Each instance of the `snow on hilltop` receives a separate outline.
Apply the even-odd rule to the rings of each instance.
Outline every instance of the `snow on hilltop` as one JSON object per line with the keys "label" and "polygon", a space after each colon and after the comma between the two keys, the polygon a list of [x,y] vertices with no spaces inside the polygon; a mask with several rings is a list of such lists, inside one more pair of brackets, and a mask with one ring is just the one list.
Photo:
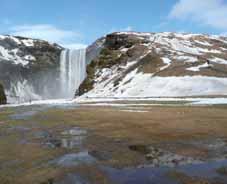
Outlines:
{"label": "snow on hilltop", "polygon": [[148,33],[126,32],[117,32],[106,36],[100,53],[93,60],[88,67],[88,77],[81,86],[79,92],[85,96],[92,97],[140,97],[185,96],[223,95],[227,95],[227,37],[213,36],[198,34],[162,33]]}
{"label": "snow on hilltop", "polygon": [[[43,45],[52,45],[52,44],[49,43],[45,41],[34,39],[27,38],[14,36],[6,36],[0,35],[0,62],[3,61],[8,61],[14,64],[20,64],[24,66],[28,65],[30,62],[34,62],[38,59],[33,55],[30,55],[32,54],[28,52],[34,48],[37,48]],[[53,45],[54,46],[52,47],[56,46],[57,45]]]}

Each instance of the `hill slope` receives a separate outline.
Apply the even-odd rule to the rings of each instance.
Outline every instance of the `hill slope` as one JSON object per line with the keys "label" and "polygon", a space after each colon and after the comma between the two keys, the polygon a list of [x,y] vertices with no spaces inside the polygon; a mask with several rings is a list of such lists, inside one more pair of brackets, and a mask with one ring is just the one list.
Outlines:
{"label": "hill slope", "polygon": [[227,38],[223,37],[195,34],[161,33],[118,32],[107,35],[103,44],[101,52],[96,56],[87,68],[88,76],[81,86],[79,92],[85,96],[92,97],[147,97],[182,96],[227,95]]}
{"label": "hill slope", "polygon": [[63,48],[57,45],[41,40],[26,38],[23,37],[7,36],[0,35],[0,81],[3,85],[7,96],[7,101],[10,103],[21,102],[40,99],[39,93],[43,96],[54,96],[52,95],[56,90],[56,86],[53,86],[54,82],[53,81],[57,78],[59,67],[60,53]]}

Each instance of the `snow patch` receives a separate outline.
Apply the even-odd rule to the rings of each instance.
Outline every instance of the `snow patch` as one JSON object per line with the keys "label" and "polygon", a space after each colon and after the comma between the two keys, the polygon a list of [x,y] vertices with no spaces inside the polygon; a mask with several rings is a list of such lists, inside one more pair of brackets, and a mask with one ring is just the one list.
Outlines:
{"label": "snow patch", "polygon": [[182,61],[190,63],[194,63],[198,61],[198,59],[196,57],[183,55],[184,56],[175,56],[174,59],[176,59],[178,61]]}
{"label": "snow patch", "polygon": [[171,65],[171,60],[168,58],[162,58],[164,64],[166,64],[166,65],[160,68],[160,72],[161,71],[167,68]]}
{"label": "snow patch", "polygon": [[21,40],[24,45],[28,47],[33,47],[34,45],[34,40],[30,39],[23,39],[25,40]]}
{"label": "snow patch", "polygon": [[[226,78],[209,77],[201,76],[196,76],[174,77],[155,77],[151,74],[136,73],[136,70],[127,75],[119,85],[117,89],[114,89],[110,87],[103,87],[103,84],[95,86],[95,89],[84,95],[91,97],[170,97],[191,96],[217,95],[227,95],[227,82]],[[111,82],[108,86],[113,85]],[[125,82],[130,81],[131,82]]]}
{"label": "snow patch", "polygon": [[206,46],[211,46],[213,45],[208,42],[204,41],[195,40],[195,42],[201,45]]}
{"label": "snow patch", "polygon": [[194,67],[187,68],[188,72],[189,71],[199,72],[201,68],[206,68],[210,66],[208,63],[207,63]]}
{"label": "snow patch", "polygon": [[227,60],[225,60],[221,58],[214,58],[212,59],[211,60],[211,61],[219,64],[223,64],[227,65]]}
{"label": "snow patch", "polygon": [[25,58],[23,59],[31,61],[35,61],[37,59],[33,56],[31,55],[27,55],[23,57]]}
{"label": "snow patch", "polygon": [[26,60],[25,60],[16,54],[19,52],[19,49],[8,50],[1,46],[0,47],[0,59],[12,62],[15,64],[22,64],[24,66],[28,64],[30,63]]}

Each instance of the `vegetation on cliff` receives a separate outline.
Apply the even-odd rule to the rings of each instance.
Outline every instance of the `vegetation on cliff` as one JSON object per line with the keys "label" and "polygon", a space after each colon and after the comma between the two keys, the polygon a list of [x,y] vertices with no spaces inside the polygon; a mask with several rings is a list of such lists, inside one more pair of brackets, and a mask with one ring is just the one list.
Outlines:
{"label": "vegetation on cliff", "polygon": [[81,84],[79,89],[78,92],[79,94],[77,95],[81,95],[87,92],[92,89],[95,81],[94,80],[96,71],[100,70],[103,68],[110,68],[121,61],[118,56],[119,56],[119,51],[110,49],[108,48],[103,48],[100,53],[98,58],[95,59],[91,61],[91,62],[87,67],[87,76],[83,83]]}

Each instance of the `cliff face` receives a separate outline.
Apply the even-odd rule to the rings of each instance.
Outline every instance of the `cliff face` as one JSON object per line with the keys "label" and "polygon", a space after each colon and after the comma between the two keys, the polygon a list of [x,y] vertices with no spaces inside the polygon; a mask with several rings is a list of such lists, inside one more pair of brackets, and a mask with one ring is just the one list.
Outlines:
{"label": "cliff face", "polygon": [[0,84],[0,104],[6,104],[7,102],[6,96],[4,90],[3,86]]}
{"label": "cliff face", "polygon": [[5,89],[6,94],[9,102],[19,102],[28,101],[41,98],[38,94],[48,97],[56,90],[57,84],[53,81],[58,81],[58,73],[59,67],[60,53],[63,48],[55,44],[51,44],[45,41],[39,40],[20,37],[6,36],[0,36],[0,79]]}
{"label": "cliff face", "polygon": [[93,58],[92,62],[88,65],[87,70],[88,75],[87,78],[80,87],[79,94],[91,97],[131,97],[176,96],[193,96],[216,95],[227,95],[227,38],[223,37],[193,34],[163,33],[148,33],[126,32],[118,32],[106,36],[102,45],[101,50],[97,56]]}

